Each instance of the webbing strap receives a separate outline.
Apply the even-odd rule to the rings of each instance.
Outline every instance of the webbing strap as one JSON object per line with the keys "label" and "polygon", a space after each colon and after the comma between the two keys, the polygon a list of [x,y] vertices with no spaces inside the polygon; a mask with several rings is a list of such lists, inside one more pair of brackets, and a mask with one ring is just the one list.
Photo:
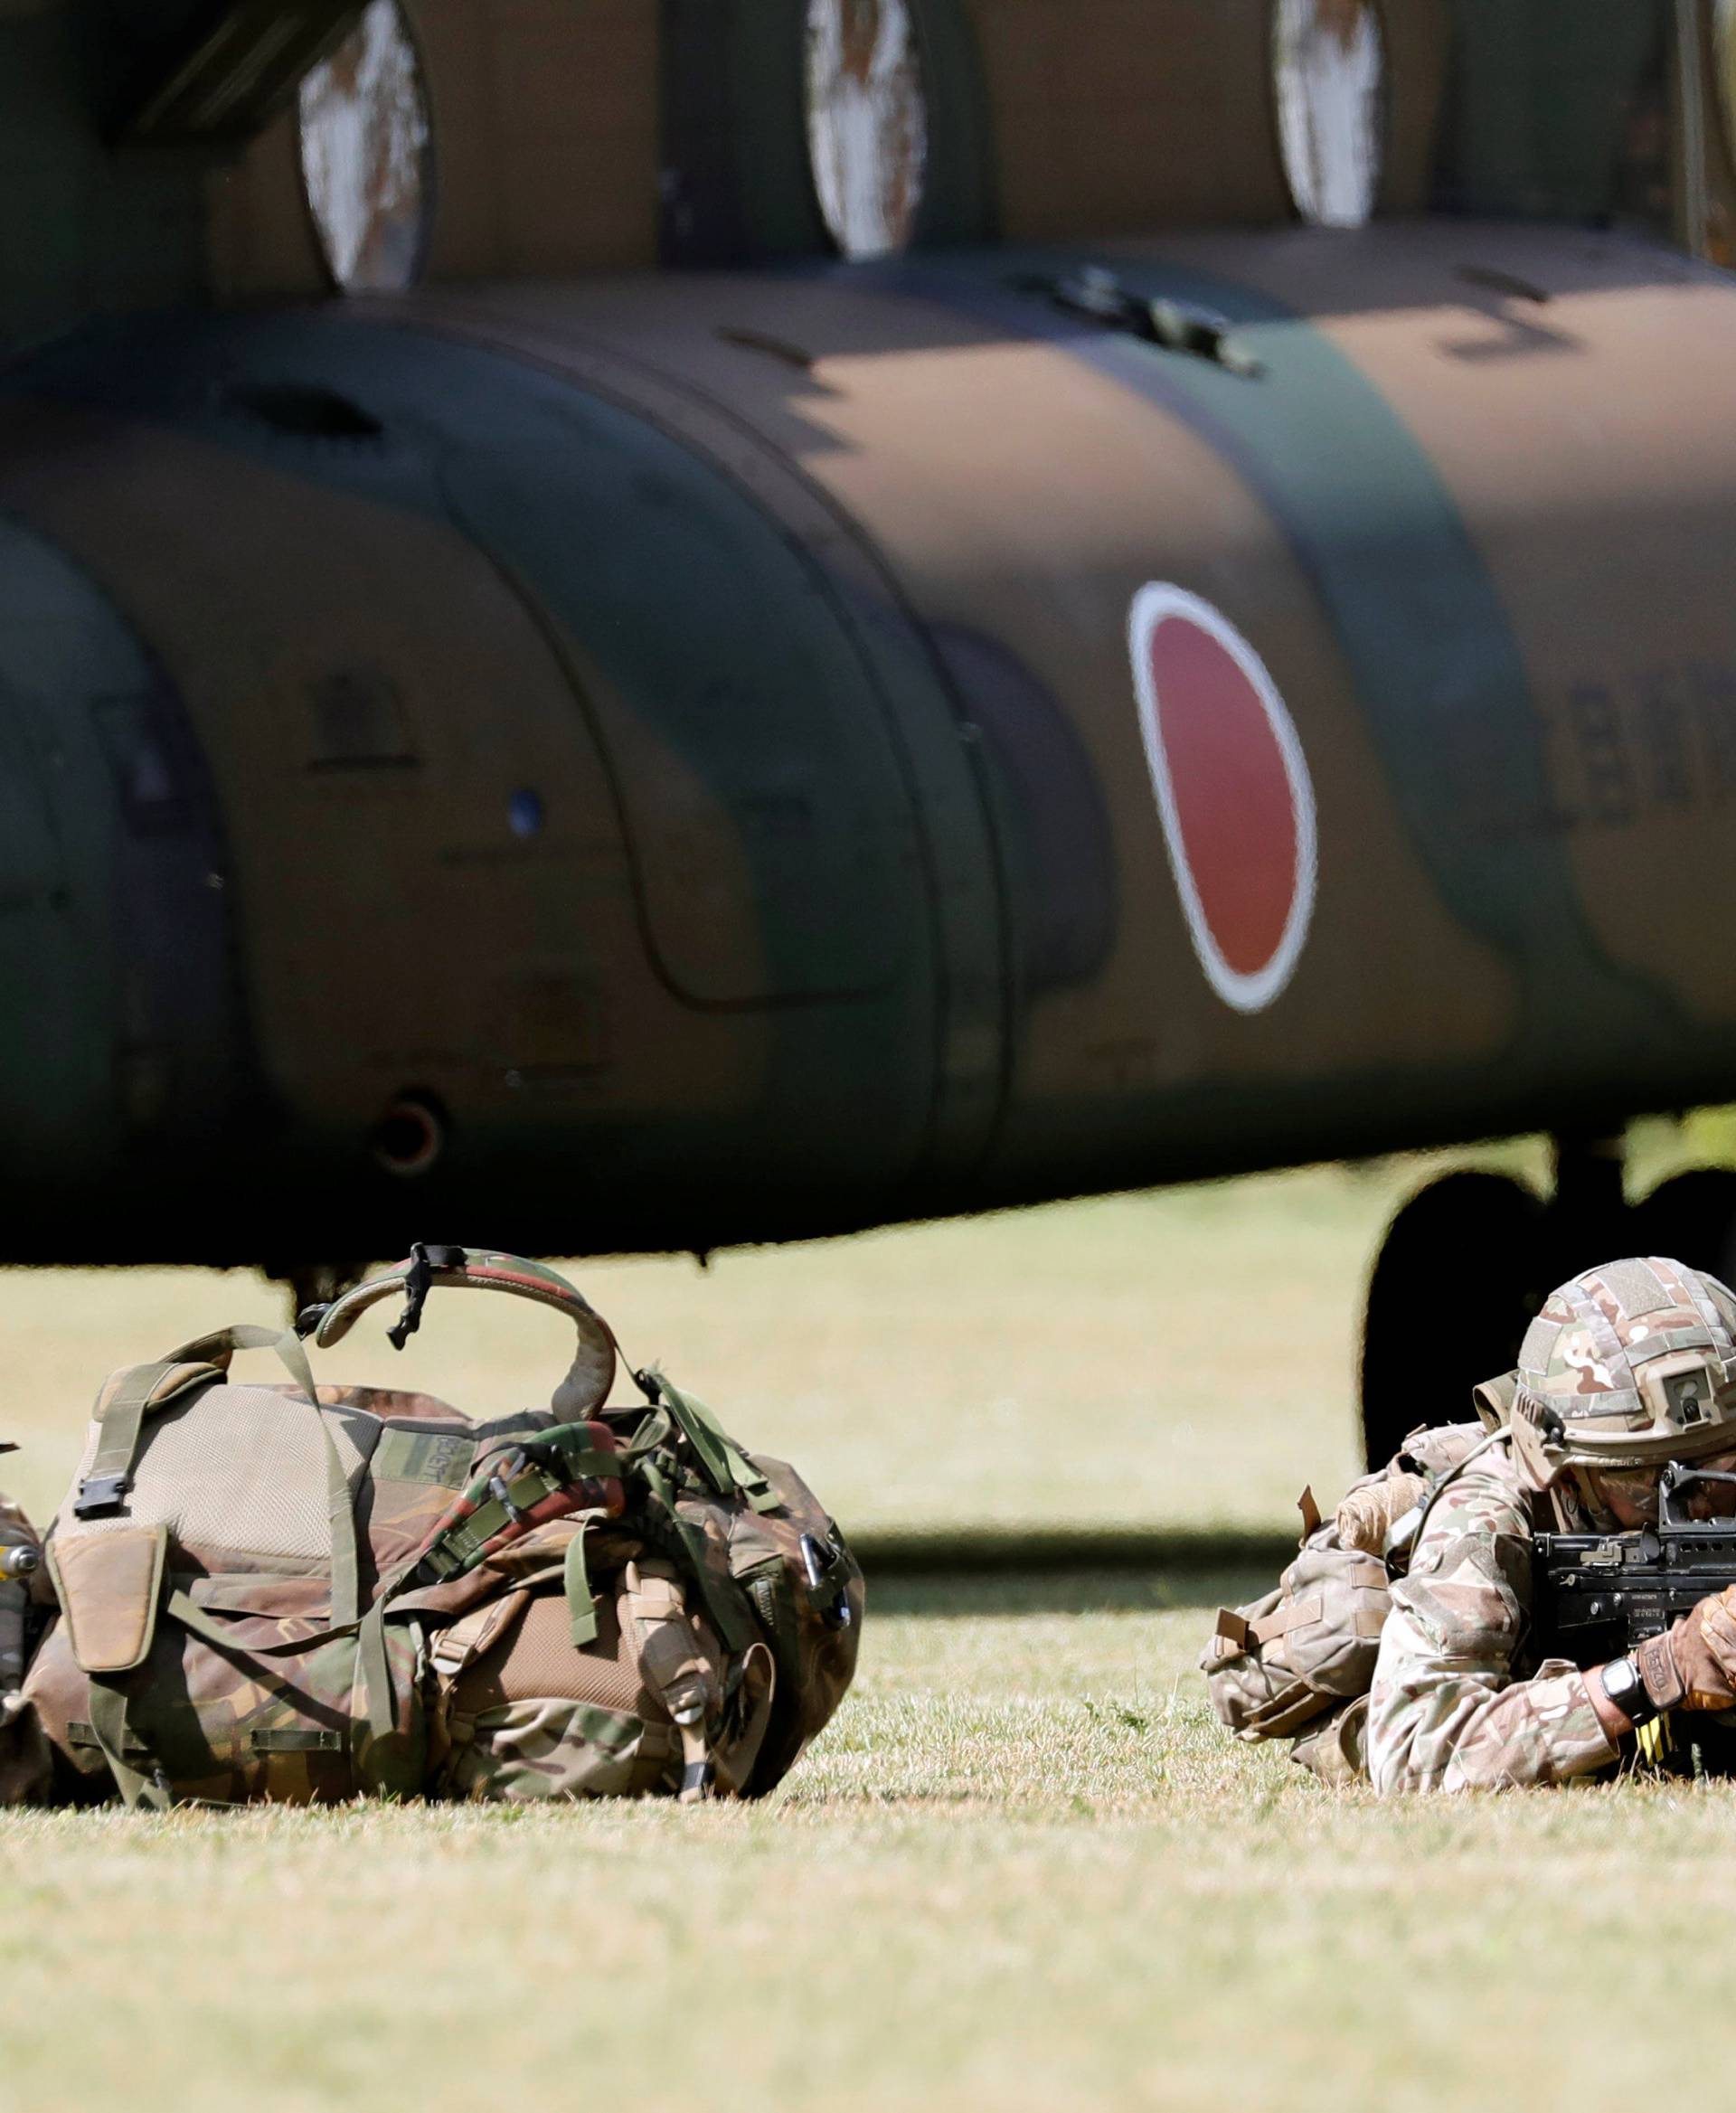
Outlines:
{"label": "webbing strap", "polygon": [[311,1368],[294,1333],[243,1324],[194,1339],[156,1361],[129,1368],[119,1378],[107,1403],[99,1401],[96,1414],[102,1434],[89,1474],[84,1477],[74,1509],[80,1516],[118,1505],[129,1485],[146,1405],[158,1384],[178,1365],[213,1364],[223,1370],[237,1349],[274,1348],[310,1402],[316,1401]]}
{"label": "webbing strap", "polygon": [[1261,1647],[1296,1627],[1319,1623],[1323,1613],[1323,1599],[1317,1595],[1307,1599],[1283,1603],[1269,1616],[1247,1622],[1248,1632]]}
{"label": "webbing strap", "polygon": [[76,1516],[90,1516],[118,1505],[131,1485],[131,1476],[146,1404],[152,1393],[179,1361],[173,1357],[128,1369],[108,1402],[98,1410],[102,1435],[90,1470],[81,1480],[73,1504]]}
{"label": "webbing strap", "polygon": [[781,1508],[781,1502],[764,1476],[733,1440],[726,1439],[726,1449],[735,1476],[738,1488],[756,1514],[764,1514]]}
{"label": "webbing strap", "polygon": [[360,1557],[354,1502],[347,1476],[326,1418],[314,1402],[325,1444],[327,1474],[331,1577],[331,1621],[339,1627],[355,1620],[361,1613]]}
{"label": "webbing strap", "polygon": [[224,1371],[236,1351],[270,1349],[278,1356],[317,1419],[326,1456],[332,1578],[332,1622],[335,1629],[354,1621],[361,1612],[360,1558],[349,1479],[324,1412],[319,1407],[312,1370],[295,1333],[242,1323],[188,1342],[156,1363],[133,1367],[122,1376],[108,1401],[98,1410],[101,1436],[90,1474],[82,1480],[73,1511],[80,1517],[115,1509],[131,1485],[143,1422],[151,1394],[176,1365],[212,1364]]}
{"label": "webbing strap", "polygon": [[[551,1443],[561,1455],[562,1467],[569,1481],[590,1479],[617,1479],[620,1477],[623,1465],[619,1455],[587,1445],[568,1449],[561,1443],[562,1433],[558,1430],[549,1434],[545,1443]],[[583,1429],[583,1425],[571,1428]]]}
{"label": "webbing strap", "polygon": [[373,1605],[360,1618],[320,1627],[306,1637],[261,1643],[241,1639],[229,1626],[212,1618],[181,1589],[170,1594],[165,1610],[192,1633],[227,1654],[247,1657],[281,1657],[301,1655],[353,1635],[357,1637],[357,1655],[363,1703],[361,1722],[370,1741],[390,1737],[397,1729],[396,1704],[383,1630],[391,1601],[407,1572],[402,1570],[386,1581]]}
{"label": "webbing strap", "polygon": [[680,1542],[710,1618],[722,1642],[732,1654],[743,1651],[755,1639],[740,1605],[714,1576],[705,1533],[678,1514],[666,1476],[648,1458],[639,1463],[638,1473],[656,1508],[661,1526]]}
{"label": "webbing strap", "polygon": [[757,1514],[778,1509],[778,1504],[765,1477],[728,1435],[705,1404],[678,1389],[660,1372],[653,1375],[675,1420],[689,1441],[705,1476],[718,1495],[727,1497],[740,1493]]}
{"label": "webbing strap", "polygon": [[568,1542],[563,1563],[563,1589],[570,1618],[570,1636],[573,1648],[582,1648],[597,1641],[599,1627],[595,1599],[589,1576],[585,1531],[582,1524]]}
{"label": "webbing strap", "polygon": [[684,1765],[678,1800],[684,1805],[700,1801],[709,1794],[714,1772],[706,1722],[712,1693],[712,1681],[689,1620],[680,1583],[652,1566],[629,1561],[624,1572],[624,1604],[633,1626],[643,1676],[662,1702],[680,1734]]}
{"label": "webbing strap", "polygon": [[429,1659],[443,1687],[448,1689],[486,1647],[490,1648],[510,1623],[522,1613],[529,1594],[520,1590],[484,1603],[439,1633],[430,1647]]}
{"label": "webbing strap", "polygon": [[648,1410],[620,1452],[620,1459],[628,1464],[635,1463],[646,1454],[665,1446],[674,1435],[674,1420],[666,1409],[659,1406]]}
{"label": "webbing strap", "polygon": [[[176,1365],[212,1364],[224,1371],[237,1351],[270,1348],[279,1357],[317,1420],[326,1458],[331,1578],[330,1620],[307,1637],[269,1643],[244,1642],[198,1606],[184,1589],[170,1594],[165,1610],[189,1631],[228,1653],[255,1657],[299,1655],[355,1634],[363,1705],[362,1720],[369,1742],[388,1737],[396,1731],[396,1710],[383,1629],[389,1600],[409,1575],[410,1565],[382,1582],[373,1607],[363,1613],[360,1552],[350,1479],[317,1395],[307,1356],[295,1334],[242,1323],[188,1342],[161,1360],[127,1370],[98,1412],[101,1433],[90,1472],[81,1482],[74,1513],[83,1516],[118,1508],[131,1483],[145,1416],[152,1393]],[[91,1728],[128,1807],[165,1810],[171,1798],[163,1780],[148,1778],[127,1761],[127,1698],[125,1689],[91,1679]]]}
{"label": "webbing strap", "polygon": [[[396,1734],[397,1716],[385,1639],[386,1599],[382,1596],[361,1622],[358,1641],[358,1656],[368,1748]],[[368,1749],[364,1748],[360,1758],[366,1761]]]}
{"label": "webbing strap", "polygon": [[342,1751],[344,1743],[342,1733],[332,1728],[300,1726],[268,1727],[246,1728],[241,1734],[242,1744],[254,1754],[297,1753],[314,1751]]}
{"label": "webbing strap", "polygon": [[129,1696],[125,1686],[92,1676],[88,1688],[91,1731],[127,1809],[157,1812],[167,1810],[171,1795],[158,1776],[146,1774],[124,1758],[129,1745],[137,1754],[140,1746],[129,1725]]}
{"label": "webbing strap", "polygon": [[232,1626],[215,1619],[183,1589],[175,1589],[166,1601],[165,1611],[192,1633],[230,1655],[254,1657],[290,1656],[302,1655],[358,1632],[362,1625],[359,1619],[320,1627],[306,1637],[260,1643],[247,1641],[237,1636]]}

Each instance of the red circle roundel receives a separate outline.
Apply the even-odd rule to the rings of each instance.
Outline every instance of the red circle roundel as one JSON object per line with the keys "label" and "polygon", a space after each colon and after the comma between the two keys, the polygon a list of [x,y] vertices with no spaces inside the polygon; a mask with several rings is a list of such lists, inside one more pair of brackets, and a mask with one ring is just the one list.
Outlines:
{"label": "red circle roundel", "polygon": [[1231,1007],[1250,1014],[1268,1006],[1289,983],[1311,921],[1316,879],[1316,812],[1312,784],[1295,725],[1266,667],[1248,641],[1211,604],[1174,585],[1154,581],[1135,595],[1129,616],[1129,643],[1143,738],[1170,862],[1194,948],[1212,987]]}

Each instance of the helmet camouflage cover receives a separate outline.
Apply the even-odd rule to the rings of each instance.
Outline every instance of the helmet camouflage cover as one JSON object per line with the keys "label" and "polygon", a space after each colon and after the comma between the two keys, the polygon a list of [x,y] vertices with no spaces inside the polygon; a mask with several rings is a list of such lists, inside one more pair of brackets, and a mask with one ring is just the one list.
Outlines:
{"label": "helmet camouflage cover", "polygon": [[1553,1461],[1643,1467],[1736,1449],[1736,1296],[1718,1279],[1665,1257],[1621,1259],[1582,1273],[1553,1291],[1526,1333],[1520,1354],[1513,1412],[1515,1432]]}

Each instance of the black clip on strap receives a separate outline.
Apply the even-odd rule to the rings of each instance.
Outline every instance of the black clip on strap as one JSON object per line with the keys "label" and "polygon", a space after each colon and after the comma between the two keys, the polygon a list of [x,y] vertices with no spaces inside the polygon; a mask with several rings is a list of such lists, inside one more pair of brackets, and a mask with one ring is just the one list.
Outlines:
{"label": "black clip on strap", "polygon": [[410,1268],[405,1278],[405,1303],[399,1320],[388,1329],[388,1341],[401,1353],[405,1347],[409,1337],[419,1330],[427,1297],[432,1285],[432,1273],[426,1245],[419,1242],[411,1244]]}
{"label": "black clip on strap", "polygon": [[74,1515],[81,1519],[119,1511],[124,1498],[132,1487],[132,1477],[127,1471],[99,1476],[93,1475],[81,1479],[72,1508]]}
{"label": "black clip on strap", "polygon": [[419,1331],[426,1301],[432,1286],[434,1269],[463,1270],[467,1259],[467,1250],[461,1247],[416,1242],[410,1248],[410,1266],[405,1277],[405,1306],[398,1322],[388,1330],[388,1339],[396,1350],[403,1350],[410,1336]]}

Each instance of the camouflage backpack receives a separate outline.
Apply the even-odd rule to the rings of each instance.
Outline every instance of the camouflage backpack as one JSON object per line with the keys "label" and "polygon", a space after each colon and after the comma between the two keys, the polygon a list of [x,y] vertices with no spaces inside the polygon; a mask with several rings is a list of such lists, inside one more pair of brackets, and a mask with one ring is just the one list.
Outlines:
{"label": "camouflage backpack", "polygon": [[[102,1390],[80,1474],[46,1537],[38,1589],[52,1605],[14,1711],[27,1713],[48,1758],[24,1795],[85,1802],[112,1794],[152,1809],[180,1800],[329,1802],[364,1793],[516,1799],[559,1796],[760,1796],[778,1781],[836,1708],[854,1674],[863,1604],[862,1576],[839,1531],[791,1467],[745,1453],[702,1404],[656,1372],[637,1375],[642,1403],[603,1407],[617,1365],[614,1335],[577,1291],[552,1269],[502,1253],[430,1247],[297,1322],[297,1333],[226,1329],[114,1376]],[[579,1350],[550,1407],[479,1424],[429,1396],[315,1383],[299,1338],[331,1345],[378,1301],[402,1293],[400,1347],[436,1285],[504,1290],[557,1308],[575,1323]],[[245,1385],[229,1377],[235,1352],[274,1348],[292,1383]]]}
{"label": "camouflage backpack", "polygon": [[1382,1633],[1391,1604],[1386,1548],[1434,1488],[1462,1463],[1483,1434],[1478,1426],[1458,1425],[1412,1432],[1392,1462],[1354,1485],[1330,1521],[1323,1523],[1310,1489],[1300,1499],[1304,1528],[1298,1553],[1273,1589],[1241,1608],[1222,1610],[1200,1663],[1218,1718],[1244,1740],[1294,1738],[1293,1758],[1326,1780],[1344,1780],[1363,1772],[1363,1722]]}

